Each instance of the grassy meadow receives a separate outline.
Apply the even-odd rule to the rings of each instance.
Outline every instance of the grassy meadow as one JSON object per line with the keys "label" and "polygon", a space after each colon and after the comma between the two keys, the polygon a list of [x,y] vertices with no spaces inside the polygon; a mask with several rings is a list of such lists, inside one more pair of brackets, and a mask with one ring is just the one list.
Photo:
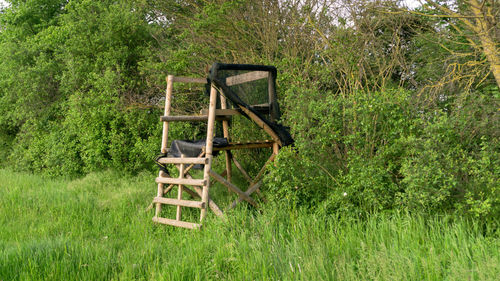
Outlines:
{"label": "grassy meadow", "polygon": [[437,216],[430,218],[405,214],[378,215],[365,219],[327,217],[300,212],[290,213],[268,205],[261,214],[243,206],[228,214],[227,223],[213,216],[208,218],[206,226],[202,232],[152,224],[153,211],[144,211],[157,191],[151,175],[146,173],[134,177],[122,176],[109,171],[91,174],[76,180],[50,179],[35,175],[0,170],[0,280],[268,280],[497,280],[500,275],[500,241],[498,233],[477,223]]}

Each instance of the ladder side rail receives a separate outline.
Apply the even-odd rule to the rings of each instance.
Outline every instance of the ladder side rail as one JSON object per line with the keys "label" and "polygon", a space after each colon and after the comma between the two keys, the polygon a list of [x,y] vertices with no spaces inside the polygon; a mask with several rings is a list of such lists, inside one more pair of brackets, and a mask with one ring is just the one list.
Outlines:
{"label": "ladder side rail", "polygon": [[[181,205],[179,205],[177,206],[176,215],[176,220],[179,221],[181,220],[182,214],[182,209]],[[178,200],[182,200],[183,185],[179,183],[178,188],[178,193],[177,198]],[[184,171],[185,165],[181,163],[179,169],[179,179],[183,179],[184,177]],[[184,154],[181,154],[181,158],[184,158]]]}
{"label": "ladder side rail", "polygon": [[217,97],[218,92],[212,83],[210,93],[210,98],[208,118],[207,131],[207,135],[205,152],[205,156],[208,160],[208,163],[204,167],[204,175],[205,185],[203,186],[202,197],[202,202],[205,203],[205,207],[201,209],[200,221],[203,221],[207,214],[207,209],[209,197],[210,179],[210,173],[212,160],[213,146],[214,131],[215,121],[215,113]]}
{"label": "ladder side rail", "polygon": [[[169,74],[166,79],[167,80],[167,84],[165,102],[165,106],[164,115],[166,116],[170,115],[173,86],[173,82],[174,76]],[[161,152],[166,154],[167,150],[168,134],[169,124],[168,122],[163,122],[162,137]],[[164,183],[158,183],[157,197],[163,197],[164,191]],[[155,211],[155,217],[159,217],[161,210],[161,203],[157,203]],[[159,177],[165,176],[163,171],[159,171]]]}

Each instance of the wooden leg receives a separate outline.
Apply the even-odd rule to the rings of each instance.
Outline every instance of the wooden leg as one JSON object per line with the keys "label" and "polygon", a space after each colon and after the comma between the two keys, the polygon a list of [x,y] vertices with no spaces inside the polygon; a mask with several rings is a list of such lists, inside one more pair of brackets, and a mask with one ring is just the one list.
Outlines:
{"label": "wooden leg", "polygon": [[[163,185],[162,183],[158,183],[158,187],[157,194],[158,197],[162,197],[163,195]],[[156,204],[155,217],[158,217],[161,211],[161,203],[158,203]],[[162,175],[163,177],[163,173],[161,170],[159,173],[160,178]]]}
{"label": "wooden leg", "polygon": [[[180,205],[177,206],[176,215],[176,220],[178,221],[182,220],[181,219],[182,210]],[[178,194],[177,198],[178,200],[182,200],[183,185],[179,183],[178,188]],[[185,178],[184,177],[184,164],[180,164],[179,175],[179,179]],[[184,156],[185,155],[181,154],[181,158],[184,158]]]}
{"label": "wooden leg", "polygon": [[274,142],[273,145],[273,154],[277,155],[279,151],[279,144],[276,142]]}
{"label": "wooden leg", "polygon": [[[226,172],[227,177],[226,178],[228,182],[231,182],[232,173],[231,158],[231,152],[229,151],[225,151],[226,169],[227,174]],[[229,123],[227,120],[223,120],[222,122],[224,139],[225,137],[229,143],[230,140],[229,135]],[[227,102],[225,97],[221,95],[219,95],[221,103],[221,109],[227,109]]]}
{"label": "wooden leg", "polygon": [[231,158],[232,156],[230,151],[225,151],[225,155],[226,169],[226,180],[227,178],[228,182],[231,182],[232,178],[232,171]]}

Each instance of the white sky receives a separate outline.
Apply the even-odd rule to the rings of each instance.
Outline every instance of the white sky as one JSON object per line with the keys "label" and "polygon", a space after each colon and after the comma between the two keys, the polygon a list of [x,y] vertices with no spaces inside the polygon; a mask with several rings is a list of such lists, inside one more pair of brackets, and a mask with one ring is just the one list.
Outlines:
{"label": "white sky", "polygon": [[417,7],[421,5],[420,4],[419,0],[404,0],[403,2],[405,3],[408,8],[412,9]]}
{"label": "white sky", "polygon": [[2,8],[6,6],[7,4],[4,0],[0,0],[0,8]]}

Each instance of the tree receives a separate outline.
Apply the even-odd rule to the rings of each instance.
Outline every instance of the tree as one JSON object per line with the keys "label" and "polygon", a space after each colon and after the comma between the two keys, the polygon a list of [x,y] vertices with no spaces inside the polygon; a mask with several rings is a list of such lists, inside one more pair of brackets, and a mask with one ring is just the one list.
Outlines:
{"label": "tree", "polygon": [[490,70],[496,81],[497,86],[500,88],[500,58],[499,54],[500,24],[499,18],[500,14],[500,3],[496,0],[456,0],[449,6],[448,2],[425,0],[426,2],[433,10],[432,16],[436,17],[451,18],[456,20],[448,22],[452,28],[468,39],[468,44],[475,50],[483,53],[486,58]]}

